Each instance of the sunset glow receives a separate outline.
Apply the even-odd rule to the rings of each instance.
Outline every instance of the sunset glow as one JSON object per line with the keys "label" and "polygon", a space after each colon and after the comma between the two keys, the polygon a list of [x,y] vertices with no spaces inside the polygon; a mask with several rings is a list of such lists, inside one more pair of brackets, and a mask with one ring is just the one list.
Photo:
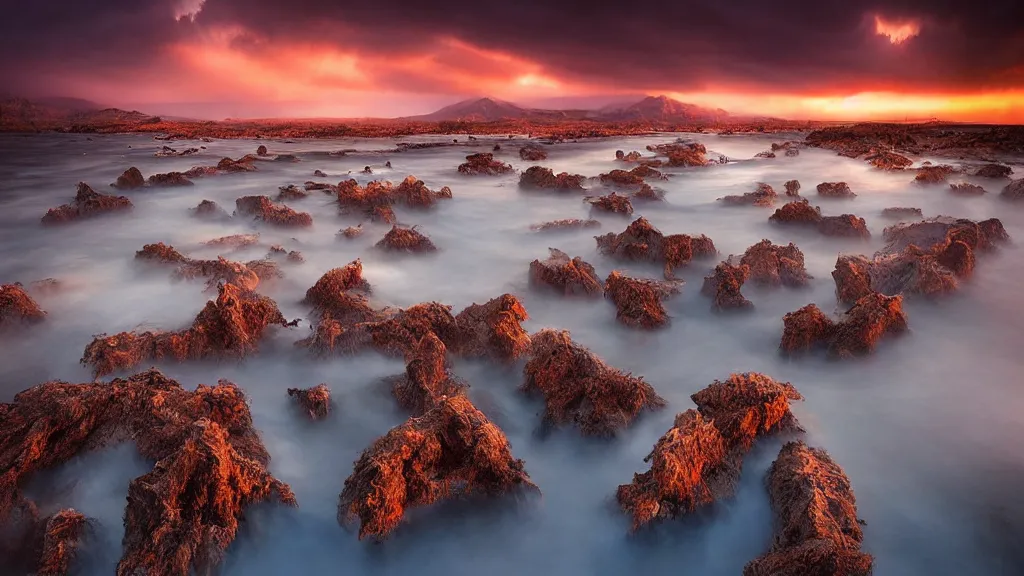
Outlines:
{"label": "sunset glow", "polygon": [[887,20],[881,16],[876,15],[874,19],[876,34],[888,37],[890,42],[895,45],[900,44],[918,35],[921,29],[920,23],[914,20]]}

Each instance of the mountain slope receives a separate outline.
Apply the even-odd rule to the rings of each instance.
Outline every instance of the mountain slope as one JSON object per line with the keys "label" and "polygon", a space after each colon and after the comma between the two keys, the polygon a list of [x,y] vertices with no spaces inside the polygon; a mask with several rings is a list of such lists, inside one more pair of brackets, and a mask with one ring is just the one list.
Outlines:
{"label": "mountain slope", "polygon": [[723,109],[711,109],[678,101],[663,95],[659,96],[648,96],[640,101],[625,107],[601,109],[599,117],[609,121],[624,121],[637,120],[660,121],[718,121],[726,118],[730,115]]}
{"label": "mountain slope", "polygon": [[430,114],[407,118],[416,120],[429,121],[453,121],[457,120],[481,122],[487,122],[505,119],[522,119],[530,116],[530,111],[512,103],[487,97],[461,101],[438,110]]}
{"label": "mountain slope", "polygon": [[652,122],[693,122],[720,121],[730,117],[726,110],[706,108],[682,102],[663,96],[648,96],[629,104],[618,103],[596,110],[573,109],[569,110],[555,110],[523,107],[513,103],[488,97],[465,100],[445,107],[430,114],[403,118],[403,120],[492,122],[502,120],[544,120],[587,119],[609,122],[647,121]]}

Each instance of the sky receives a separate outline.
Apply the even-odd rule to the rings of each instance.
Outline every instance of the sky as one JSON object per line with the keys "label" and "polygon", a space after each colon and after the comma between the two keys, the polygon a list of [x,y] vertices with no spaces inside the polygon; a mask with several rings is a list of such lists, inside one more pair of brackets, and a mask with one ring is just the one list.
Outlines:
{"label": "sky", "polygon": [[23,97],[68,96],[153,113],[218,119],[228,117],[388,117],[422,114],[462,99],[485,95],[528,105],[538,103],[591,106],[637,94],[667,95],[686,102],[725,109],[734,114],[755,114],[797,119],[930,119],[1024,123],[1024,3],[1019,0],[888,0],[770,0],[602,2],[423,0],[54,0],[11,5],[0,20],[0,90]]}

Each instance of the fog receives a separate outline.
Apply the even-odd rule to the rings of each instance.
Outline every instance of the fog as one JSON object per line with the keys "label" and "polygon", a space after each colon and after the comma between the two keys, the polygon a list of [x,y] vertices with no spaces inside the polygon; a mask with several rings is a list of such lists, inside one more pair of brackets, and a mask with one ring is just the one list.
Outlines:
{"label": "fog", "polygon": [[[0,283],[58,277],[67,287],[38,301],[49,314],[45,323],[0,341],[0,402],[44,380],[91,381],[89,370],[77,362],[94,334],[148,327],[175,329],[188,325],[211,295],[201,282],[171,282],[170,271],[140,267],[132,255],[146,243],[162,241],[193,257],[215,257],[202,241],[233,233],[260,232],[260,246],[222,255],[240,261],[263,257],[272,243],[303,252],[306,263],[282,265],[285,277],[259,286],[291,318],[306,318],[301,296],[324,272],[360,257],[377,305],[405,306],[435,299],[459,309],[510,292],[520,297],[531,316],[526,329],[563,328],[614,366],[646,378],[670,406],[645,416],[610,442],[587,440],[571,427],[542,438],[537,432],[542,405],[519,394],[523,364],[507,368],[484,362],[454,361],[454,371],[472,384],[468,395],[504,431],[544,496],[535,500],[456,503],[415,510],[389,540],[379,545],[361,541],[335,521],[338,494],[362,448],[405,418],[378,380],[403,370],[403,362],[372,353],[344,359],[313,360],[291,344],[309,333],[308,324],[270,331],[258,357],[235,361],[157,365],[188,388],[226,378],[247,390],[255,422],[272,457],[271,471],[295,490],[299,508],[253,507],[223,566],[224,575],[344,574],[669,574],[734,575],[771,545],[772,516],[762,478],[785,438],[762,440],[746,459],[738,494],[703,513],[628,537],[629,520],[614,505],[615,488],[649,467],[642,461],[677,413],[693,407],[690,394],[734,372],[758,371],[794,384],[807,400],[793,404],[808,443],[826,448],[851,478],[876,574],[1024,574],[1024,433],[1021,344],[1024,340],[1024,311],[1017,297],[1024,282],[1024,210],[1000,201],[992,181],[976,181],[991,192],[983,197],[955,197],[943,186],[914,186],[911,174],[874,171],[864,162],[809,148],[797,156],[755,161],[753,155],[787,136],[696,136],[714,156],[723,153],[735,162],[703,169],[676,169],[669,181],[652,183],[666,192],[666,203],[636,203],[633,208],[665,233],[708,234],[725,258],[765,238],[800,246],[813,279],[807,289],[743,290],[757,308],[749,314],[715,314],[698,289],[715,262],[696,262],[680,273],[687,281],[680,296],[666,302],[671,326],[648,333],[618,325],[610,302],[559,297],[527,289],[528,264],[554,247],[592,263],[603,278],[613,269],[656,278],[661,267],[616,262],[599,255],[592,235],[621,231],[632,219],[596,213],[601,229],[545,234],[530,232],[529,224],[590,215],[579,195],[522,192],[515,176],[463,177],[454,168],[475,148],[450,147],[384,155],[328,156],[333,149],[390,149],[394,141],[366,140],[172,142],[174,148],[208,146],[196,157],[155,158],[161,143],[144,136],[0,136]],[[836,363],[812,356],[791,362],[777,355],[783,315],[813,301],[826,311],[838,311],[831,274],[838,252],[871,253],[881,247],[882,207],[921,206],[926,216],[999,217],[1016,243],[979,257],[975,274],[958,293],[938,301],[906,300],[911,333],[883,341],[872,357]],[[318,192],[289,206],[313,214],[313,228],[283,231],[246,222],[206,223],[189,218],[187,209],[211,198],[230,212],[237,196],[275,193],[282,184],[347,179],[349,170],[360,183],[415,175],[433,189],[450,186],[455,197],[427,213],[396,208],[400,222],[419,226],[440,249],[435,255],[396,257],[371,249],[388,228],[372,224],[361,238],[339,241],[335,233],[357,221],[339,216],[332,197]],[[96,519],[101,539],[87,557],[87,574],[111,574],[118,560],[127,483],[150,468],[128,444],[82,456],[33,480],[29,490],[45,510],[71,506]],[[250,154],[262,142],[274,153],[296,153],[302,162],[260,162],[258,172],[197,179],[194,187],[127,191],[136,208],[130,213],[44,230],[38,221],[48,208],[70,201],[80,180],[102,193],[130,165],[148,175]],[[873,240],[833,239],[768,223],[769,208],[720,206],[715,198],[752,191],[763,180],[782,192],[782,182],[795,178],[824,215],[854,213],[867,219]],[[592,176],[620,166],[613,154],[673,140],[677,134],[560,144],[549,148],[549,168]],[[327,421],[309,423],[294,408],[285,389],[328,383],[336,408]],[[845,180],[859,196],[849,201],[816,198],[817,182]],[[525,170],[511,145],[498,157]],[[357,173],[369,163],[373,177]]]}

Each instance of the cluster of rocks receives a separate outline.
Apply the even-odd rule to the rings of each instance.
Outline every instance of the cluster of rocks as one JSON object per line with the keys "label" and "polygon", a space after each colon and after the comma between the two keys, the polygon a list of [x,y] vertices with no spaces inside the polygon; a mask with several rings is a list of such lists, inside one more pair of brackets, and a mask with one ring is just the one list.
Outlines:
{"label": "cluster of rocks", "polygon": [[907,330],[907,319],[902,307],[903,296],[886,296],[875,291],[857,300],[855,304],[836,321],[825,315],[814,303],[785,315],[783,319],[784,328],[780,348],[784,354],[795,355],[821,348],[825,349],[830,357],[848,358],[866,355],[873,351],[881,339],[886,335],[902,333]]}
{"label": "cluster of rocks", "polygon": [[312,218],[309,213],[298,212],[285,205],[276,204],[267,196],[244,196],[237,199],[235,214],[243,216],[248,216],[258,221],[281,227],[307,227],[312,225]]}
{"label": "cluster of rocks", "polygon": [[452,198],[452,190],[446,186],[435,192],[426,186],[424,182],[410,175],[405,178],[399,185],[395,186],[386,181],[372,181],[361,187],[353,178],[339,183],[335,191],[340,212],[346,215],[356,213],[373,222],[395,224],[397,220],[392,206],[399,205],[415,209],[426,209],[434,206],[437,201]]}
{"label": "cluster of rocks", "polygon": [[84,182],[78,182],[76,194],[73,202],[49,209],[46,214],[42,217],[41,222],[48,225],[63,224],[79,220],[97,217],[109,213],[128,211],[133,208],[132,202],[126,197],[100,194],[96,192]]}
{"label": "cluster of rocks", "polygon": [[813,206],[805,198],[797,201],[790,202],[777,209],[773,215],[769,217],[769,221],[775,223],[783,225],[792,225],[816,228],[822,235],[839,237],[860,238],[866,239],[871,236],[865,220],[852,214],[845,214],[838,216],[822,216],[820,208]]}
{"label": "cluster of rocks", "polygon": [[466,162],[458,166],[458,172],[467,175],[497,175],[509,173],[513,171],[512,166],[499,160],[495,160],[492,153],[477,153],[466,156]]}
{"label": "cluster of rocks", "polygon": [[636,261],[644,261],[663,264],[666,279],[674,279],[674,268],[686,265],[691,259],[713,256],[717,254],[713,241],[705,235],[693,236],[682,234],[664,235],[644,218],[640,217],[632,223],[620,234],[609,233],[605,235],[595,237],[598,249],[601,253],[618,259]]}
{"label": "cluster of rocks", "polygon": [[803,254],[795,244],[791,243],[786,246],[775,245],[769,240],[765,239],[747,249],[741,257],[731,256],[717,266],[711,275],[705,277],[701,292],[713,299],[712,309],[717,311],[750,308],[754,305],[741,292],[741,288],[748,279],[760,286],[769,287],[784,286],[798,288],[806,286],[811,277],[805,269]]}
{"label": "cluster of rocks", "polygon": [[46,314],[20,284],[2,284],[0,288],[0,330],[12,327],[41,322],[45,319]]}
{"label": "cluster of rocks", "polygon": [[655,153],[656,156],[663,156],[667,158],[662,165],[673,167],[681,167],[704,166],[708,164],[706,146],[697,142],[691,142],[680,138],[671,143],[658,145],[648,145],[647,150]]}
{"label": "cluster of rocks", "polygon": [[135,167],[131,167],[121,174],[111,186],[121,190],[134,190],[146,187],[161,187],[192,186],[194,184],[185,173],[179,172],[173,172],[152,174],[148,179],[145,179],[140,170]]}
{"label": "cluster of rocks", "polygon": [[563,172],[556,175],[551,169],[539,166],[534,166],[529,168],[520,175],[519,185],[521,188],[534,189],[573,190],[584,190],[583,183],[586,178],[582,175]]}

